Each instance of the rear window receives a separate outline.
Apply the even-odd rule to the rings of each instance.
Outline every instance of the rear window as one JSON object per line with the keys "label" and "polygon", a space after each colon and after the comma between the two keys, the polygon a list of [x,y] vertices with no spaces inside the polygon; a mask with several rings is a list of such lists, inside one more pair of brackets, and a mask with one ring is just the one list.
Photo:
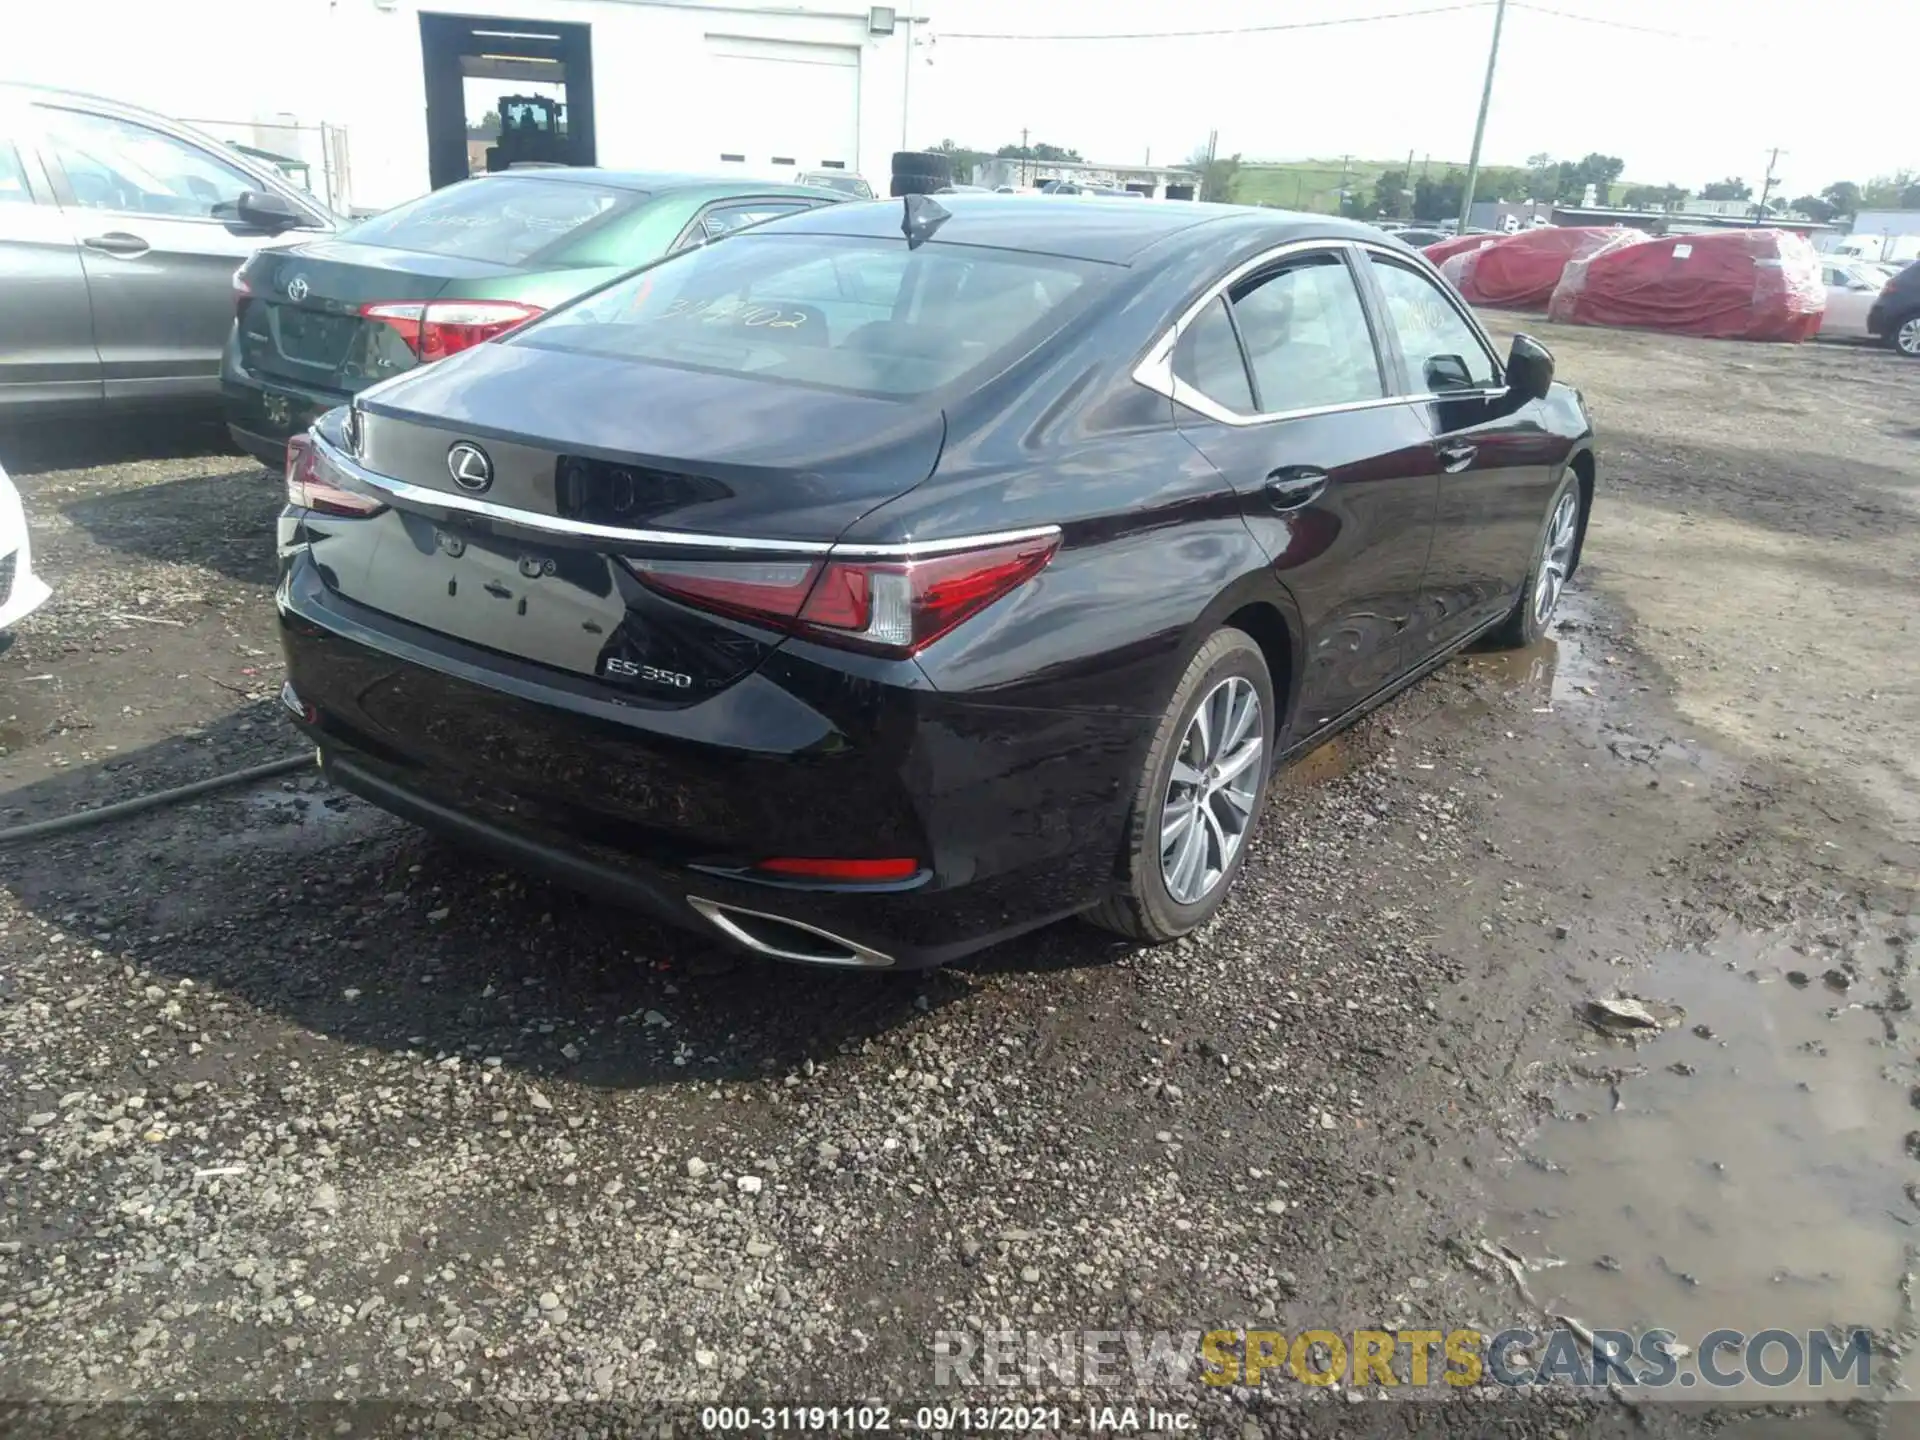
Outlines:
{"label": "rear window", "polygon": [[569,239],[578,239],[585,226],[628,212],[647,198],[646,193],[566,181],[507,176],[477,178],[436,191],[383,213],[348,230],[342,238],[359,243],[515,265],[536,261]]}
{"label": "rear window", "polygon": [[930,243],[910,252],[904,242],[753,232],[684,253],[606,287],[522,330],[509,342],[556,350],[641,359],[887,396],[918,395],[944,386],[978,368],[1009,359],[1054,331],[1098,286],[1098,275],[1111,268],[1097,263],[1000,250]]}

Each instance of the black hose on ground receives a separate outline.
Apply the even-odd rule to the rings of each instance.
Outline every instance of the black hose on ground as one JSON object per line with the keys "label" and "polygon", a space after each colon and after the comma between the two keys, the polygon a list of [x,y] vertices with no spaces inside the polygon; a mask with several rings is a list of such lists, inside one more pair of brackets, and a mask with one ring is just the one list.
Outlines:
{"label": "black hose on ground", "polygon": [[313,753],[309,752],[299,756],[289,757],[71,814],[0,831],[0,847],[25,840],[61,834],[188,799],[217,790],[238,786],[286,774],[316,765]]}

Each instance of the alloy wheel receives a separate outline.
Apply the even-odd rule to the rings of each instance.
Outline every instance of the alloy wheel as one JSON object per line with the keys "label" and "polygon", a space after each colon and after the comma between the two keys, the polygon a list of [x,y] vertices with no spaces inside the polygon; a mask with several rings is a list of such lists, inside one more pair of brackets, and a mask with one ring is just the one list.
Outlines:
{"label": "alloy wheel", "polygon": [[1252,824],[1262,776],[1264,733],[1259,695],[1251,681],[1232,675],[1210,690],[1194,714],[1176,754],[1163,803],[1160,838],[1162,879],[1171,898],[1180,905],[1194,905],[1206,897],[1220,882],[1239,851]]}
{"label": "alloy wheel", "polygon": [[1920,357],[1920,314],[1903,321],[1895,333],[1895,346],[1904,354],[1911,357]]}
{"label": "alloy wheel", "polygon": [[1543,628],[1551,617],[1562,593],[1572,565],[1578,533],[1578,499],[1570,489],[1559,501],[1548,527],[1537,578],[1534,599],[1534,618],[1537,627]]}

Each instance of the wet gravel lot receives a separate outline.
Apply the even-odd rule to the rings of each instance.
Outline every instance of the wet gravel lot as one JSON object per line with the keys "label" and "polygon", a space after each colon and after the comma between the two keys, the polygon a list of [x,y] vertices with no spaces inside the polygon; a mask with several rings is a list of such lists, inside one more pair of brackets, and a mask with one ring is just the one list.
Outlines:
{"label": "wet gravel lot", "polygon": [[[1359,1407],[1381,1387],[1208,1386],[1195,1368],[993,1386],[936,1382],[935,1347],[1015,1331],[1396,1330],[1543,1325],[1870,1329],[1874,1383],[1820,1433],[1895,1434],[1910,1411],[1876,1406],[1906,1375],[1920,1202],[1912,964],[1920,870],[1918,368],[1856,347],[1777,349],[1540,328],[1601,424],[1603,488],[1581,583],[1552,640],[1527,654],[1467,656],[1297,766],[1276,788],[1237,895],[1206,932],[1165,950],[1135,950],[1068,923],[935,974],[869,978],[770,966],[488,865],[300,775],[0,852],[0,1401],[148,1398],[487,1401],[489,1424],[573,1431],[553,1401],[931,1402],[1045,1400],[1083,1431],[1089,1402],[1159,1403],[1209,1435],[1277,1435],[1392,1423],[1468,1434],[1693,1433],[1720,1423],[1700,1405],[1551,1386],[1524,1397],[1473,1386],[1440,1405]],[[278,482],[195,426],[88,437],[0,437],[57,597],[0,656],[0,827],[34,821],[299,751],[277,716],[271,549]],[[1588,1022],[1598,997],[1639,997],[1657,1024],[1643,1031]]]}

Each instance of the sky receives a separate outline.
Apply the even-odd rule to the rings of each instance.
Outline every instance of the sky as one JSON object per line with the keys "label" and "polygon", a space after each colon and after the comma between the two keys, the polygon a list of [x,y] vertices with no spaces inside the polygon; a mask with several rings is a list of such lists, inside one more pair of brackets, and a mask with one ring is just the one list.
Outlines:
{"label": "sky", "polygon": [[[1177,163],[1219,130],[1219,153],[1257,159],[1424,157],[1464,162],[1470,149],[1496,11],[1488,0],[1458,8],[1462,0],[924,0],[931,22],[911,83],[909,126],[917,146],[948,140],[989,151],[1021,137],[1075,148],[1092,161]],[[1759,189],[1773,147],[1780,147],[1774,191],[1791,197],[1920,165],[1912,92],[1879,57],[1920,56],[1920,0],[1543,0],[1537,5],[1508,0],[1482,163],[1520,165],[1537,152],[1572,160],[1594,151],[1623,157],[1627,181],[1699,187],[1733,174]],[[1341,20],[1419,10],[1437,13],[1275,32],[1129,40],[997,40],[970,36],[1156,32]]]}

